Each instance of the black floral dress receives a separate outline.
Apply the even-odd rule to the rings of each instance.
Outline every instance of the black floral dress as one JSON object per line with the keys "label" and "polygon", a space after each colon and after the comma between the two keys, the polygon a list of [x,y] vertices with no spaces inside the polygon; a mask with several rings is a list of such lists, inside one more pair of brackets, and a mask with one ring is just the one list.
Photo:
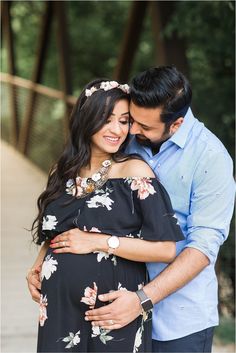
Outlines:
{"label": "black floral dress", "polygon": [[[41,273],[42,288],[41,293],[38,340],[37,352],[151,352],[151,314],[140,316],[130,324],[118,330],[105,330],[98,327],[92,327],[90,322],[85,321],[85,312],[90,308],[97,308],[105,304],[98,300],[97,295],[111,291],[120,290],[137,291],[147,282],[147,275],[145,263],[131,261],[103,252],[99,252],[82,255],[67,253],[54,254],[50,247],[45,256]],[[40,242],[54,237],[60,233],[76,227],[89,232],[100,232],[121,237],[137,238],[152,241],[182,240],[183,236],[172,208],[169,197],[163,186],[155,178],[132,177],[126,178],[108,179],[102,187],[83,198],[76,198],[72,195],[79,195],[79,190],[69,181],[64,193],[56,200],[50,203],[45,211]]]}

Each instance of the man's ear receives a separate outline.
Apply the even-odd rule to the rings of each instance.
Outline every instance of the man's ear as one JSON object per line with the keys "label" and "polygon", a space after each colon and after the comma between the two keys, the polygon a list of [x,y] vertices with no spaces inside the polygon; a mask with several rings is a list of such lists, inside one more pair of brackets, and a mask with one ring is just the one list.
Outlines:
{"label": "man's ear", "polygon": [[170,129],[170,133],[173,134],[177,131],[182,124],[184,120],[184,118],[183,117],[179,117],[175,122],[171,124]]}

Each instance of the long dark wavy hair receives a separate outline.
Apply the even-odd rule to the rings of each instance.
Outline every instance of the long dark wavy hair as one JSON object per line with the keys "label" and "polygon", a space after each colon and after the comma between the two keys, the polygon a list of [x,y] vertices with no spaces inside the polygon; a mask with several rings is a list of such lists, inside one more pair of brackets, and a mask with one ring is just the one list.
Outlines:
{"label": "long dark wavy hair", "polygon": [[[48,204],[59,197],[63,192],[68,179],[74,179],[79,175],[81,168],[90,164],[91,154],[91,137],[101,129],[112,112],[116,103],[123,99],[130,100],[130,96],[118,88],[107,90],[99,89],[88,97],[85,94],[86,89],[93,87],[99,88],[101,83],[110,80],[104,79],[97,79],[87,84],[83,90],[78,99],[74,107],[70,118],[69,129],[69,135],[68,140],[62,153],[55,165],[50,169],[46,188],[39,197],[37,201],[38,210],[38,214],[32,225],[31,230],[33,241],[37,244],[41,243],[40,236],[42,229],[42,222],[45,209]],[[132,157],[123,153],[127,140],[127,138],[117,152],[112,155],[112,159],[116,162],[120,162]]]}

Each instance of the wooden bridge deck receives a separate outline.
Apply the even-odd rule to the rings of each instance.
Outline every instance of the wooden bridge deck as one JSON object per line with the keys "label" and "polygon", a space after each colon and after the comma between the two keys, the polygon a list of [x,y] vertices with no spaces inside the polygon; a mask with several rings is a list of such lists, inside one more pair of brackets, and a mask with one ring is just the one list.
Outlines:
{"label": "wooden bridge deck", "polygon": [[1,352],[35,352],[36,348],[36,335],[37,329],[38,307],[36,303],[32,301],[27,289],[25,275],[28,268],[31,267],[38,250],[36,246],[31,243],[31,234],[25,228],[29,229],[32,221],[36,213],[36,198],[43,189],[46,181],[45,175],[36,167],[10,146],[3,142],[1,143],[1,160],[2,164],[1,191],[2,202],[1,213],[1,247],[2,251],[1,264],[1,275],[2,280],[1,297],[2,329]]}

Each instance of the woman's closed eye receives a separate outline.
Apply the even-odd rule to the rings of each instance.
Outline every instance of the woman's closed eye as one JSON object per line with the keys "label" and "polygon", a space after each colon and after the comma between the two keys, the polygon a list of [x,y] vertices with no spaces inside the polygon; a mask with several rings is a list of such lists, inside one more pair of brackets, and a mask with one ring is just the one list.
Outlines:
{"label": "woman's closed eye", "polygon": [[[121,125],[125,125],[129,124],[129,119],[123,119],[118,121],[120,122],[119,123],[123,124]],[[111,119],[109,119],[104,123],[107,124],[111,123]]]}
{"label": "woman's closed eye", "polygon": [[125,125],[129,124],[129,119],[124,119],[123,121],[123,119],[119,121],[121,124]]}

